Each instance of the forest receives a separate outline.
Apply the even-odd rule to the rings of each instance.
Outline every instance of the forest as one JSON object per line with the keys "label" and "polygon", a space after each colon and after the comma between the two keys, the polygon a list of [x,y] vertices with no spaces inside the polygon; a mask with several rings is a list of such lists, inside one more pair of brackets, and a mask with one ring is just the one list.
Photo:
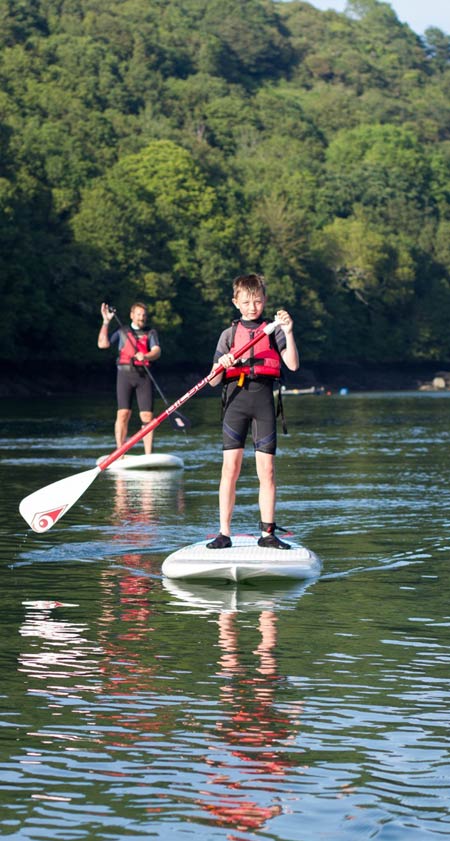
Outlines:
{"label": "forest", "polygon": [[300,0],[0,0],[0,280],[2,307],[1,366],[59,364],[82,370],[102,357],[96,346],[101,301],[109,301],[126,320],[132,300],[144,300],[161,340],[164,366],[209,365],[218,335],[233,317],[231,281],[239,273],[262,272],[268,281],[268,315],[282,306],[291,311],[302,359],[317,362],[415,363],[450,360],[450,35],[430,27],[422,38],[398,20],[389,4],[375,0],[349,0],[345,13],[319,11]]}

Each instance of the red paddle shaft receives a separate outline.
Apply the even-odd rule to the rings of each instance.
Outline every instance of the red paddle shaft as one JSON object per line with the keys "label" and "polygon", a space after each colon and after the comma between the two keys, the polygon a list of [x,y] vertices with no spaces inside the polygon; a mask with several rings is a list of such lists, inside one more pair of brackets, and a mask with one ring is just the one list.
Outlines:
{"label": "red paddle shaft", "polygon": [[[89,470],[57,481],[30,494],[22,500],[19,506],[20,513],[33,530],[39,533],[47,532],[67,512],[92,483],[97,476],[147,434],[159,425],[166,418],[173,413],[191,397],[226,369],[221,364],[173,404],[165,409],[161,414],[146,425],[119,448],[103,460],[101,464]],[[252,339],[234,353],[234,358],[240,357],[262,338],[264,334],[268,335],[275,329],[277,321],[274,321],[256,332]]]}
{"label": "red paddle shaft", "polygon": [[[99,466],[102,471],[131,448],[149,433],[162,423],[167,417],[178,410],[181,406],[202,389],[212,380],[226,369],[221,365],[212,371],[176,401],[168,407],[159,415],[142,428],[130,438],[120,447],[102,461]],[[264,336],[272,333],[276,327],[278,322],[275,320],[256,332],[254,336],[244,345],[234,352],[234,358],[237,359],[242,356]]]}

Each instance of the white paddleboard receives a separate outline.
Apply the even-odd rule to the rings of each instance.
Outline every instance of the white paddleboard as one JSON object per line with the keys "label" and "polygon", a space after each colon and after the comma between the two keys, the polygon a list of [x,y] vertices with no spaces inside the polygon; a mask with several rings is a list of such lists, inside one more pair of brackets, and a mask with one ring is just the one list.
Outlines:
{"label": "white paddleboard", "polygon": [[[127,470],[149,470],[172,469],[180,469],[184,467],[184,463],[181,458],[172,454],[152,453],[153,454],[129,455],[125,454],[122,458],[116,459],[106,470],[113,472]],[[102,456],[95,462],[99,466],[107,456]]]}
{"label": "white paddleboard", "polygon": [[291,549],[285,550],[258,547],[256,536],[232,536],[232,548],[214,550],[207,548],[207,540],[187,546],[169,555],[162,564],[162,574],[171,579],[224,579],[236,582],[259,578],[280,578],[305,579],[317,577],[320,573],[321,561],[311,550],[287,539]]}

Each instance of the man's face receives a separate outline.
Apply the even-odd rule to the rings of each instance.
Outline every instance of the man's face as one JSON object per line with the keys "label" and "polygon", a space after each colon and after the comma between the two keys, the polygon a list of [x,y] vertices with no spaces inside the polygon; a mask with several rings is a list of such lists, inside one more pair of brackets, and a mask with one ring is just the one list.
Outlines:
{"label": "man's face", "polygon": [[147,312],[145,308],[141,307],[134,307],[130,313],[131,319],[138,327],[142,329],[146,325],[147,317]]}

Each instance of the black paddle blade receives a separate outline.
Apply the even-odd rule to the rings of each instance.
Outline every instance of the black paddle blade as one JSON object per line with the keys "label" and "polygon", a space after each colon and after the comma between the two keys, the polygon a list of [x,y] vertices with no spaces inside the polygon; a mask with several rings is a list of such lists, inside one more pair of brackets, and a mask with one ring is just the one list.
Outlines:
{"label": "black paddle blade", "polygon": [[186,432],[186,430],[190,428],[191,424],[188,418],[187,418],[177,411],[170,414],[169,417],[170,422],[173,428],[178,431]]}

